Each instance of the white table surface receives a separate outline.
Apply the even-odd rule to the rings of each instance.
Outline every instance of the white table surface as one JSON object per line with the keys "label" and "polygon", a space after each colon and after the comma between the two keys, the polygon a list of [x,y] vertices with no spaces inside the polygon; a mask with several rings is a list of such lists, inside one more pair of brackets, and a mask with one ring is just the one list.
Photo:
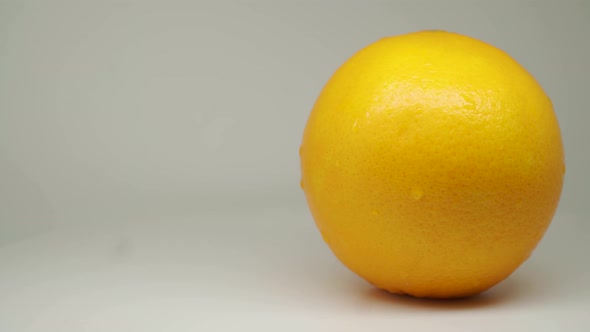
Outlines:
{"label": "white table surface", "polygon": [[350,272],[337,261],[322,241],[305,206],[299,204],[289,207],[239,208],[229,211],[218,209],[170,220],[155,220],[128,222],[123,224],[105,221],[100,227],[61,228],[0,244],[0,331],[14,332],[153,331],[388,331],[403,329],[409,331],[507,331],[590,331],[590,307],[589,228],[582,218],[558,215],[545,237],[531,258],[507,280],[484,294],[467,300],[435,301],[396,296],[377,290]]}

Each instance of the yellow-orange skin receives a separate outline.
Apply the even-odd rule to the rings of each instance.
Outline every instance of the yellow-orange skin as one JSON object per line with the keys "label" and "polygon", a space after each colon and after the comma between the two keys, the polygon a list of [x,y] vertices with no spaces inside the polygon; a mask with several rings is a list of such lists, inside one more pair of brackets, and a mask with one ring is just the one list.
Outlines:
{"label": "yellow-orange skin", "polygon": [[347,267],[377,287],[393,292],[433,298],[464,297],[482,292],[506,278],[527,259],[546,231],[558,204],[565,171],[564,156],[560,132],[551,101],[534,78],[505,52],[486,43],[463,35],[441,31],[423,31],[382,39],[359,51],[341,66],[326,84],[314,106],[305,129],[300,151],[303,188],[312,214],[323,237],[334,253]]}

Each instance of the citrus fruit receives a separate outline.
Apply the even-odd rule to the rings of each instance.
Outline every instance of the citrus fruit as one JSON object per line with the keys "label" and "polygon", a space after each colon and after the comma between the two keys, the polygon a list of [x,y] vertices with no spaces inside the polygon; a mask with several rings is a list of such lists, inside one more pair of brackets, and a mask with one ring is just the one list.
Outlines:
{"label": "citrus fruit", "polygon": [[356,53],[333,74],[319,95],[306,125],[300,150],[302,178],[301,182],[311,213],[324,239],[340,261],[363,278],[378,287],[392,292],[432,298],[464,297],[482,292],[506,278],[529,257],[551,222],[560,197],[565,168],[561,134],[551,101],[533,76],[502,50],[471,37],[443,31],[422,31],[381,39]]}

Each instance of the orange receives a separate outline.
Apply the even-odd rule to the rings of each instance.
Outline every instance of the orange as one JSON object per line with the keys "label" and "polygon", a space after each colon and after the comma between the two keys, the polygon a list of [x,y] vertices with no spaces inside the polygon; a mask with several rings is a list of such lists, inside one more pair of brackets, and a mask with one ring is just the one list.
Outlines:
{"label": "orange", "polygon": [[526,260],[539,242],[551,221],[559,201],[565,169],[561,135],[551,101],[537,82],[526,70],[502,50],[471,37],[443,31],[423,31],[381,39],[356,53],[337,70],[321,91],[307,122],[300,151],[303,188],[312,214],[323,237],[338,259],[354,272],[376,286],[394,293],[408,294],[419,297],[446,298],[469,296],[484,291],[506,278]]}

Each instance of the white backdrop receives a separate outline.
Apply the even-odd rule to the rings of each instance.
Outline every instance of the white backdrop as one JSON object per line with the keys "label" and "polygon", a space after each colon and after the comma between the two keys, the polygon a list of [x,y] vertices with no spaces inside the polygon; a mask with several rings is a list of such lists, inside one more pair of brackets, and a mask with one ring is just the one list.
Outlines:
{"label": "white backdrop", "polygon": [[219,1],[199,2],[159,1],[0,1],[0,239],[15,236],[25,230],[60,223],[78,223],[158,217],[197,211],[205,206],[257,200],[266,205],[300,199],[298,148],[306,118],[320,90],[333,71],[355,51],[383,36],[433,28],[461,32],[484,40],[506,50],[536,76],[553,100],[563,133],[567,159],[566,187],[560,209],[582,212],[590,189],[588,131],[584,128],[590,117],[586,110],[590,23],[590,7],[585,1],[543,2],[400,2],[327,2]]}
{"label": "white backdrop", "polygon": [[[544,259],[569,265],[560,268],[573,274],[581,259],[567,250],[583,251],[586,235],[590,181],[588,87],[590,72],[590,1],[226,1],[66,1],[0,0],[0,249],[0,263],[8,271],[0,281],[15,297],[0,296],[0,308],[11,309],[18,298],[21,308],[35,308],[39,321],[25,330],[28,314],[0,316],[18,332],[43,330],[50,317],[61,317],[58,313],[44,310],[32,289],[46,295],[47,302],[62,300],[61,293],[82,301],[87,293],[68,293],[65,286],[39,286],[54,265],[77,272],[95,251],[61,237],[30,247],[19,247],[36,236],[74,227],[86,235],[101,225],[140,225],[148,222],[156,231],[145,236],[157,242],[156,232],[164,232],[171,220],[185,219],[198,229],[213,219],[200,217],[220,212],[234,213],[222,220],[226,228],[235,230],[235,237],[248,239],[246,223],[260,219],[244,211],[273,208],[274,214],[259,217],[270,224],[259,229],[257,244],[247,243],[203,256],[213,262],[231,251],[262,254],[275,251],[280,256],[263,258],[268,274],[279,265],[294,275],[288,262],[315,262],[305,266],[310,285],[323,282],[340,285],[339,277],[351,278],[329,253],[315,230],[299,187],[298,149],[307,116],[324,83],[341,63],[362,47],[382,37],[425,29],[445,29],[476,37],[506,50],[535,76],[552,99],[564,136],[567,164],[566,182],[558,215],[569,216],[550,228]],[[301,287],[301,308],[314,292],[336,286]],[[189,228],[186,233],[166,237],[173,244],[177,238],[191,250],[188,234],[205,232]],[[206,242],[232,243],[221,230],[208,233]],[[96,306],[124,300],[114,296],[96,299]],[[114,239],[114,252],[127,250],[127,241]],[[325,265],[338,272],[313,277]],[[13,284],[35,270],[39,278]],[[65,312],[77,307],[75,302],[61,302]],[[79,250],[81,256],[69,259],[67,253]],[[226,263],[245,261],[230,255]],[[30,289],[29,297],[18,295],[21,289]],[[148,252],[164,249],[146,244]],[[252,268],[246,264],[232,276]],[[87,287],[101,286],[100,278]],[[566,250],[561,256],[551,248]],[[137,317],[151,316],[137,310]],[[176,301],[170,308],[182,310]],[[84,325],[72,325],[77,332]],[[45,267],[38,261],[53,262]],[[218,279],[213,271],[207,278]],[[567,294],[557,288],[554,294]]]}

